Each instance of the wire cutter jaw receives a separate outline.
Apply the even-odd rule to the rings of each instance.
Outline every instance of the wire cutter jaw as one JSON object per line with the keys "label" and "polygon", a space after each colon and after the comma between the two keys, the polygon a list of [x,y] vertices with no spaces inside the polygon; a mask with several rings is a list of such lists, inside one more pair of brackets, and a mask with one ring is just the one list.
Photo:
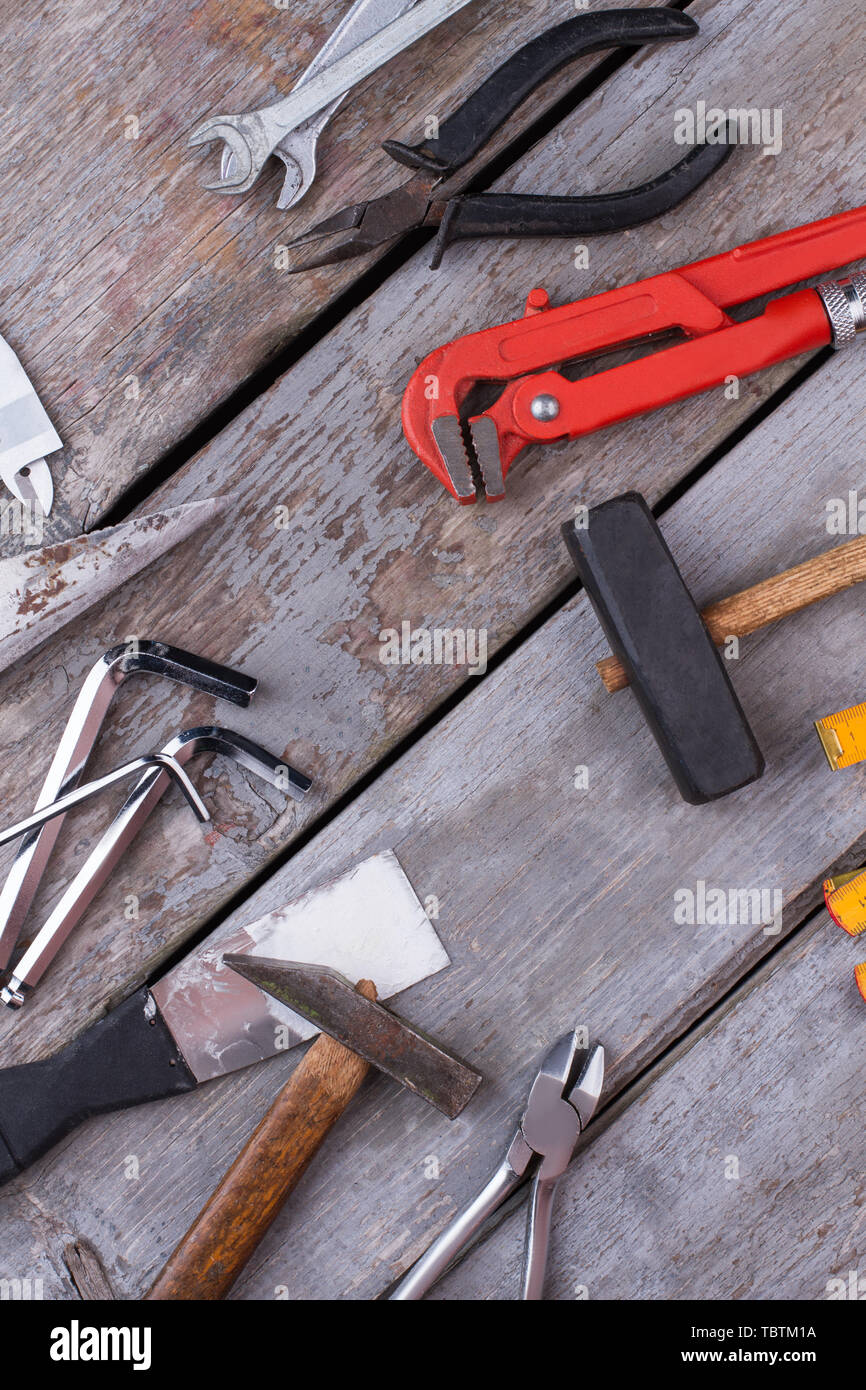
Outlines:
{"label": "wire cutter jaw", "polygon": [[584,1049],[575,1030],[560,1038],[544,1058],[534,1080],[517,1131],[502,1162],[476,1198],[459,1213],[400,1282],[390,1296],[395,1301],[415,1301],[423,1296],[486,1226],[490,1218],[528,1181],[532,1185],[524,1260],[523,1299],[536,1300],[542,1295],[551,1224],[553,1197],[557,1180],[569,1163],[580,1136],[594,1115],[602,1089],[605,1063],[603,1048],[598,1043]]}
{"label": "wire cutter jaw", "polygon": [[518,1132],[508,1152],[507,1158],[514,1171],[541,1181],[555,1180],[566,1170],[581,1135],[593,1116],[601,1093],[604,1077],[604,1049],[597,1043],[587,1050],[580,1045],[578,1033],[573,1031],[560,1038],[547,1053],[533,1082]]}

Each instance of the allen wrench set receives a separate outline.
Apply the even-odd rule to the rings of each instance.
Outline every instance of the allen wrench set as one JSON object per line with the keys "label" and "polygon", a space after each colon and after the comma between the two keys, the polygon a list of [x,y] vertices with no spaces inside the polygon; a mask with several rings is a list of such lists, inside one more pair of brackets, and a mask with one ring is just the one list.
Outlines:
{"label": "allen wrench set", "polygon": [[172,782],[177,783],[200,822],[210,821],[209,813],[183,766],[193,757],[206,753],[223,753],[294,799],[301,799],[311,787],[310,779],[239,733],[211,725],[178,733],[163,749],[146,753],[85,784],[80,780],[116,691],[132,674],[154,674],[244,708],[248,706],[258,683],[255,679],[175,647],[144,639],[112,647],[95,663],[80,690],[37,799],[34,814],[0,832],[0,846],[18,838],[22,841],[0,894],[0,970],[7,971],[25,921],[52,854],[67,812],[119,781],[142,772],[130,795],[9,975],[0,993],[1,1002],[18,1009],[39,980]]}

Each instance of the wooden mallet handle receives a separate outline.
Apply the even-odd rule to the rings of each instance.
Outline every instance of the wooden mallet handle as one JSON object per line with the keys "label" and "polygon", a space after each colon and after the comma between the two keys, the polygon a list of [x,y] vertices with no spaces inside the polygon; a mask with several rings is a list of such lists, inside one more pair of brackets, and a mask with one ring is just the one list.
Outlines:
{"label": "wooden mallet handle", "polygon": [[[331,1129],[359,1089],[370,1067],[367,1062],[329,1036],[321,1034],[304,1056],[287,1083],[168,1260],[145,1297],[149,1300],[219,1300],[227,1294]],[[363,980],[356,987],[367,999],[377,999],[375,985]]]}
{"label": "wooden mallet handle", "polygon": [[[764,626],[801,610],[820,600],[841,592],[866,579],[866,535],[854,539],[739,593],[712,604],[701,613],[715,645],[722,645],[729,636],[742,637]],[[627,674],[616,656],[609,656],[596,664],[607,691],[613,693],[629,685]]]}

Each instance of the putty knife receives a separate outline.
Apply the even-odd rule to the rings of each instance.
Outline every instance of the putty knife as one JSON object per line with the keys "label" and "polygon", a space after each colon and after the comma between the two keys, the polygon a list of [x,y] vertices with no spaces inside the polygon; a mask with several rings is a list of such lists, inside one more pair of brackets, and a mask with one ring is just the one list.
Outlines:
{"label": "putty knife", "polygon": [[315,1034],[315,1028],[221,962],[224,953],[325,964],[347,975],[375,974],[381,997],[391,996],[447,966],[449,959],[394,854],[389,850],[363,861],[343,875],[243,928],[225,923],[151,989],[141,989],[51,1058],[0,1070],[0,1183],[14,1177],[90,1116],[189,1091],[199,1084],[272,1056]]}

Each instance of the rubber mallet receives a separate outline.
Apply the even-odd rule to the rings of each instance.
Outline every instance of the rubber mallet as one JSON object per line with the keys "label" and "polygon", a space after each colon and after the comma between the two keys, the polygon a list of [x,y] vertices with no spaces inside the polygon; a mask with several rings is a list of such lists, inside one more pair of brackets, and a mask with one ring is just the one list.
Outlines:
{"label": "rubber mallet", "polygon": [[866,537],[860,536],[699,612],[643,496],[628,492],[598,506],[562,528],[566,544],[615,655],[597,663],[606,688],[613,692],[631,685],[684,799],[696,805],[715,800],[761,777],[764,761],[717,648],[732,637],[741,637],[866,579]]}

